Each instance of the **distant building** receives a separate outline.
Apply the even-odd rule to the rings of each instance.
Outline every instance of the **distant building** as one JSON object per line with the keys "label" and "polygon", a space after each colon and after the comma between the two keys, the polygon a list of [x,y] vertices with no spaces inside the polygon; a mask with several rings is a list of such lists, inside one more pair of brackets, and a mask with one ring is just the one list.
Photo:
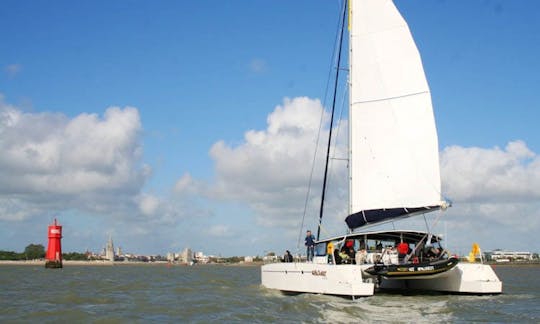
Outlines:
{"label": "distant building", "polygon": [[253,257],[251,256],[245,256],[244,258],[244,262],[249,263],[253,262]]}
{"label": "distant building", "polygon": [[110,261],[114,261],[115,254],[114,253],[114,247],[113,243],[112,238],[110,235],[107,244],[105,251],[105,259]]}
{"label": "distant building", "polygon": [[193,253],[191,249],[189,248],[185,248],[180,254],[178,260],[181,264],[182,263],[188,264],[193,262]]}
{"label": "distant building", "polygon": [[205,253],[202,252],[196,252],[195,255],[195,259],[197,263],[204,264],[208,263],[210,259],[210,257],[203,254]]}
{"label": "distant building", "polygon": [[263,257],[263,261],[266,263],[270,263],[277,262],[279,261],[279,257],[275,255],[267,255]]}
{"label": "distant building", "polygon": [[496,251],[486,252],[486,259],[491,260],[498,262],[522,261],[533,261],[533,253],[529,252],[512,251],[494,250]]}

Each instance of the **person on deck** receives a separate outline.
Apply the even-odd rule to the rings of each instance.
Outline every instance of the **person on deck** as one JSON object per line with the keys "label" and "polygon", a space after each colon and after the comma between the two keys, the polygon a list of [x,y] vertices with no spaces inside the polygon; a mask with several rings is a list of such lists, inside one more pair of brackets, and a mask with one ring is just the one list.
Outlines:
{"label": "person on deck", "polygon": [[397,245],[398,257],[401,264],[408,253],[409,249],[409,245],[407,243],[403,242],[402,242]]}
{"label": "person on deck", "polygon": [[306,253],[307,255],[307,261],[312,261],[313,259],[314,254],[315,238],[313,234],[312,234],[310,230],[307,230],[305,240],[305,245],[307,249]]}
{"label": "person on deck", "polygon": [[377,240],[376,247],[376,251],[381,252],[382,252],[383,247],[382,242],[378,241]]}
{"label": "person on deck", "polygon": [[349,240],[345,242],[345,252],[348,256],[351,261],[351,263],[355,263],[355,255],[356,253],[354,249],[354,242],[353,240]]}
{"label": "person on deck", "polygon": [[341,261],[340,263],[349,264],[351,261],[347,252],[349,252],[348,251],[345,245],[343,245],[339,253],[339,257]]}
{"label": "person on deck", "polygon": [[286,252],[283,258],[283,261],[289,263],[293,262],[293,257],[289,250],[286,250]]}
{"label": "person on deck", "polygon": [[327,245],[327,255],[329,265],[334,263],[333,252],[334,254],[334,246],[332,242],[329,242]]}

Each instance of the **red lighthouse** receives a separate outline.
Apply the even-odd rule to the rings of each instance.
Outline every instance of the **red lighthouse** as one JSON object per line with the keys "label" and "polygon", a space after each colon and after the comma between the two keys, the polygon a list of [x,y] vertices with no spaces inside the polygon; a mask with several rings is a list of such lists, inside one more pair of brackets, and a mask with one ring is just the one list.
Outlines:
{"label": "red lighthouse", "polygon": [[46,255],[47,260],[45,264],[45,268],[62,268],[62,255],[61,246],[62,230],[62,226],[58,225],[56,218],[53,224],[48,226],[48,247]]}

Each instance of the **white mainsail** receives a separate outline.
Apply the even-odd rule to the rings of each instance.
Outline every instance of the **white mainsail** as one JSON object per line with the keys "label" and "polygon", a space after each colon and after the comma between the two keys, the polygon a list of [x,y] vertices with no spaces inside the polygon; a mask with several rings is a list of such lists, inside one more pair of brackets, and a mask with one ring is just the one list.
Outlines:
{"label": "white mainsail", "polygon": [[425,76],[420,56],[407,24],[398,11],[391,0],[351,0],[350,5],[350,87],[350,204],[351,214],[369,211],[401,208],[410,209],[441,205],[440,177],[437,136],[429,88]]}

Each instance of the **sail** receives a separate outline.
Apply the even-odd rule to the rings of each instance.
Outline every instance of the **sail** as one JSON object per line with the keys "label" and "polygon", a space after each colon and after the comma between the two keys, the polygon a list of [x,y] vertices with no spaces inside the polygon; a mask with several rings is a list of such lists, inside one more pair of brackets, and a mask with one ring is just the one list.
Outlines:
{"label": "sail", "polygon": [[351,215],[345,219],[350,228],[438,208],[441,204],[438,143],[430,93],[419,53],[406,23],[391,0],[351,0],[350,5],[350,51],[349,55],[350,73],[350,203]]}

